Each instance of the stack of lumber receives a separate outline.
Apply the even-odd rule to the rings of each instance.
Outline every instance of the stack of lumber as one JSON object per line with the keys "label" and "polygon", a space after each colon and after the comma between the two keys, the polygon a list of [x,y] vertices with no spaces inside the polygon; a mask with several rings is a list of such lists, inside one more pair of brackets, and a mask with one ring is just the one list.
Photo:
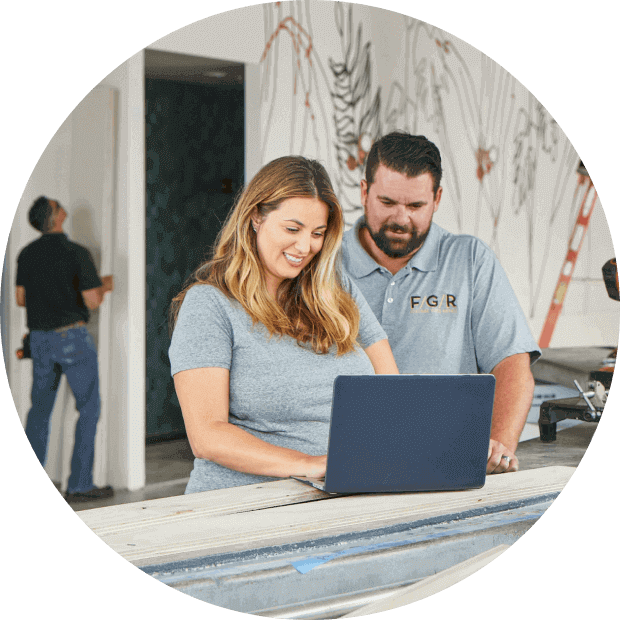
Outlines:
{"label": "stack of lumber", "polygon": [[558,466],[487,477],[485,487],[476,490],[426,493],[371,494],[333,497],[293,480],[287,480],[81,511],[77,514],[99,537],[124,558],[138,566],[154,565],[225,553],[241,553],[248,550],[292,544],[324,538],[366,532],[401,524],[417,524],[450,521],[518,506],[539,498],[543,501],[554,497],[562,490],[575,468]]}

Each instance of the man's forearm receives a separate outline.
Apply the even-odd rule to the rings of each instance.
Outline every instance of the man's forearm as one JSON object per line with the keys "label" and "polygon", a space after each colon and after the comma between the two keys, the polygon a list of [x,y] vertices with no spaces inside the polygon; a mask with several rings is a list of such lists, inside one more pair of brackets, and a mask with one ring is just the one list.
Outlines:
{"label": "man's forearm", "polygon": [[491,432],[491,438],[502,443],[512,452],[516,450],[521,433],[525,424],[532,401],[534,389],[534,380],[530,368],[530,357],[528,353],[524,353],[511,356],[503,360],[493,369],[492,373],[496,379],[496,385]]}

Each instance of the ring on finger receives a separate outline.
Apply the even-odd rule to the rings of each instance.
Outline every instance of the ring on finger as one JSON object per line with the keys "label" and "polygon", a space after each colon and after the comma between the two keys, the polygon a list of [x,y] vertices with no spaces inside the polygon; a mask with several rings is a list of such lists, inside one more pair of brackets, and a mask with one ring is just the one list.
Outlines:
{"label": "ring on finger", "polygon": [[503,459],[504,459],[508,462],[506,463],[509,464],[511,460],[512,459],[508,456],[504,455],[500,458]]}

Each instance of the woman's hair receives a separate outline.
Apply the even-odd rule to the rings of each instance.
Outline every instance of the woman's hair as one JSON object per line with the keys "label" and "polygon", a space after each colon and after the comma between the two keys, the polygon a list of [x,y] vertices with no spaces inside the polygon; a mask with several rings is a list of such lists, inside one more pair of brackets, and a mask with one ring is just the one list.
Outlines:
{"label": "woman's hair", "polygon": [[[316,353],[326,353],[332,345],[336,345],[338,355],[351,351],[354,347],[359,328],[359,313],[356,303],[343,288],[339,275],[339,252],[344,226],[342,210],[325,169],[319,162],[299,156],[286,156],[274,160],[263,167],[250,182],[241,194],[218,235],[213,256],[196,270],[185,287],[172,301],[170,312],[170,326],[173,331],[181,304],[189,288],[198,284],[210,284],[240,303],[255,323],[260,322],[267,328],[270,334],[289,335],[301,343],[310,343]],[[277,209],[284,200],[297,197],[316,198],[328,207],[328,220],[322,248],[296,278],[283,280],[278,289],[276,301],[269,295],[253,229],[252,218],[262,221],[269,213]]]}

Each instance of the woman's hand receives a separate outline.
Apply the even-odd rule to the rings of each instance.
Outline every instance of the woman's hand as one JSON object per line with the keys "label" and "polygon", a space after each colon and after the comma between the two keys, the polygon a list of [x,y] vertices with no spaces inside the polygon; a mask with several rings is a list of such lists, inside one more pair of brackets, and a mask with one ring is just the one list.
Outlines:
{"label": "woman's hand", "polygon": [[325,476],[327,459],[327,455],[313,456],[306,455],[300,464],[300,472],[295,474],[296,476],[312,478],[324,478]]}

